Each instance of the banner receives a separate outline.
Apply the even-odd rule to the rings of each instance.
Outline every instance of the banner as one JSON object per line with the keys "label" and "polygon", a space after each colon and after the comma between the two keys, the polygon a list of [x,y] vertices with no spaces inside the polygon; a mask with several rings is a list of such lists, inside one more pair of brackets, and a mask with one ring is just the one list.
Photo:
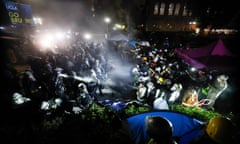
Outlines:
{"label": "banner", "polygon": [[25,4],[21,4],[9,1],[5,1],[5,6],[9,17],[12,24],[16,26],[35,26],[32,15],[32,13],[30,5]]}

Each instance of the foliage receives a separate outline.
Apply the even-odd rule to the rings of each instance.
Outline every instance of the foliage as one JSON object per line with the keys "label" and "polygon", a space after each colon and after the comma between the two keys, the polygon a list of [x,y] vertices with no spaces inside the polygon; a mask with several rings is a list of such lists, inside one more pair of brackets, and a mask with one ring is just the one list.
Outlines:
{"label": "foliage", "polygon": [[138,114],[139,113],[147,112],[151,110],[151,107],[147,106],[141,106],[133,103],[133,104],[128,105],[124,110],[124,112],[126,116],[127,117]]}
{"label": "foliage", "polygon": [[207,121],[214,117],[218,115],[222,115],[220,113],[216,112],[212,109],[209,109],[209,110],[198,107],[193,106],[191,107],[187,107],[180,104],[173,104],[169,106],[172,111],[180,112],[196,118],[204,121]]}
{"label": "foliage", "polygon": [[[112,126],[112,124],[117,123],[122,119],[141,113],[146,112],[153,110],[150,106],[140,105],[134,103],[128,105],[124,108],[120,110],[116,111],[114,111],[111,107],[98,104],[92,104],[89,108],[84,110],[79,114],[75,114],[74,118],[78,118],[82,121],[90,121],[94,123],[102,122],[101,123],[101,125],[107,125]],[[220,113],[216,112],[212,109],[205,109],[198,107],[187,107],[180,104],[172,104],[168,107],[170,107],[170,111],[173,111],[182,113],[198,119],[203,121],[207,121],[214,117],[218,115],[222,115]],[[56,120],[46,121],[47,120],[44,121],[45,125],[44,125],[46,129],[51,129],[51,123],[54,122],[52,125],[52,129],[56,129],[56,126],[60,126],[65,123],[63,121],[64,117],[59,121],[59,117],[57,117]],[[61,123],[56,122],[58,121]]]}

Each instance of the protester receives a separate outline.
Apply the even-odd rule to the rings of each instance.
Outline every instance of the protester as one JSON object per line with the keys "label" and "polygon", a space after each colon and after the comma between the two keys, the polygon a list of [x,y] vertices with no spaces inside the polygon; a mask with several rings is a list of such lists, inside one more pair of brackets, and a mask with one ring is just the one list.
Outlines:
{"label": "protester", "polygon": [[146,123],[145,121],[146,131],[147,133],[150,137],[150,139],[148,143],[146,144],[177,144],[173,137],[173,128],[171,122],[165,118],[158,116],[149,116],[151,117],[146,117]]}
{"label": "protester", "polygon": [[227,118],[222,116],[216,116],[209,120],[203,129],[203,133],[198,137],[191,141],[190,144],[229,144],[237,144],[238,142],[239,133],[237,133],[236,128],[230,119]]}

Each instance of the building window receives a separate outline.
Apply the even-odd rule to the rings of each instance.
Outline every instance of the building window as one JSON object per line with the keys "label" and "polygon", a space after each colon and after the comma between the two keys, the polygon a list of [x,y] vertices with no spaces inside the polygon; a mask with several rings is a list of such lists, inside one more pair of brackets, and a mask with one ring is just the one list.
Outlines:
{"label": "building window", "polygon": [[161,3],[160,11],[160,15],[164,15],[165,9],[165,3]]}
{"label": "building window", "polygon": [[187,16],[188,13],[186,12],[188,11],[186,6],[184,6],[183,12],[183,16]]}
{"label": "building window", "polygon": [[158,15],[159,11],[159,4],[157,2],[154,6],[153,16],[154,15]]}
{"label": "building window", "polygon": [[186,6],[184,6],[183,9],[183,16],[188,16],[188,10]]}
{"label": "building window", "polygon": [[169,6],[168,11],[168,15],[173,15],[174,5],[174,3],[170,3]]}
{"label": "building window", "polygon": [[192,11],[189,11],[188,16],[192,16]]}
{"label": "building window", "polygon": [[181,7],[180,3],[177,3],[175,8],[174,15],[177,16],[179,15],[180,7]]}

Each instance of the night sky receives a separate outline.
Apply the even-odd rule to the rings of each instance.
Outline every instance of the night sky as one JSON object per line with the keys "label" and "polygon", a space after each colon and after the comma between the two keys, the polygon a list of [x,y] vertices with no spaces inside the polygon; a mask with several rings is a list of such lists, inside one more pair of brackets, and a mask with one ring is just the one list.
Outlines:
{"label": "night sky", "polygon": [[[85,0],[18,0],[18,2],[26,3],[31,5],[33,14],[35,16],[45,17],[45,23],[52,21],[61,24],[65,25],[72,21],[77,21],[86,22],[86,25],[90,25],[87,22],[90,19],[86,15],[87,12],[89,12],[90,8],[86,6],[84,6],[89,4],[89,2]],[[193,0],[195,1],[189,2],[188,6],[192,8],[193,16],[201,21],[202,26],[212,25],[218,28],[225,27],[240,29],[239,28],[240,19],[239,21],[240,12],[239,7],[236,0],[221,1],[211,0],[206,1],[198,0]],[[117,0],[113,1],[109,0],[97,0],[97,6],[104,10],[110,11],[110,14],[116,13],[120,13],[120,9],[116,5],[122,7],[135,8],[129,5],[133,4],[135,5],[144,3],[144,0],[132,0],[131,2],[122,0]],[[144,7],[143,5],[138,7]]]}

